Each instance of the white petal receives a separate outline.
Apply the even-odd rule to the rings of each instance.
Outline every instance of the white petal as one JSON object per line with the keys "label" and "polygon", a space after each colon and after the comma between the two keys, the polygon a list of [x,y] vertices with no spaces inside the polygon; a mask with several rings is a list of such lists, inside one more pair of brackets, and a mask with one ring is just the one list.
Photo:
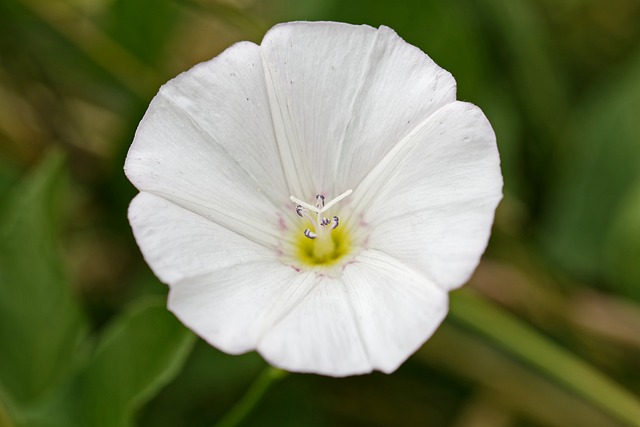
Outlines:
{"label": "white petal", "polygon": [[393,371],[426,341],[445,317],[448,307],[447,293],[420,275],[388,256],[376,251],[365,251],[352,263],[348,264],[340,278],[323,277],[320,283],[293,309],[268,331],[258,346],[258,351],[272,364],[288,370],[336,376],[342,376],[366,373],[376,369],[389,373]]}
{"label": "white petal", "polygon": [[368,241],[369,247],[378,249],[406,263],[446,289],[456,288],[466,282],[477,265],[489,239],[495,209],[502,196],[502,179],[494,132],[478,107],[462,102],[455,102],[444,107],[422,124],[407,137],[374,169],[353,193],[354,203],[366,210],[365,217],[372,231]]}
{"label": "white petal", "polygon": [[266,34],[261,46],[276,133],[284,161],[285,173],[295,195],[301,198],[312,198],[318,191],[333,196],[355,186],[391,147],[419,123],[443,105],[455,100],[455,80],[417,48],[406,43],[389,28],[383,27],[377,30],[367,26],[355,26],[337,23],[291,23],[276,26]]}
{"label": "white petal", "polygon": [[300,303],[312,290],[318,279],[314,272],[298,273],[290,267],[262,262],[249,262],[229,266],[205,277],[195,278],[179,282],[172,286],[169,298],[169,307],[183,323],[212,345],[228,353],[237,354],[256,349],[261,338],[283,317]]}
{"label": "white petal", "polygon": [[301,302],[269,330],[258,345],[258,351],[273,365],[290,371],[314,373],[335,376],[343,376],[366,373],[372,371],[372,366],[364,347],[344,283],[340,280],[325,276]]}
{"label": "white petal", "polygon": [[159,278],[170,285],[169,307],[183,323],[214,346],[230,353],[240,353],[255,349],[258,341],[265,332],[309,293],[318,279],[313,273],[300,273],[280,263],[272,251],[158,196],[143,191],[131,203],[129,214],[136,239],[147,261]]}
{"label": "white petal", "polygon": [[250,43],[238,43],[212,60],[198,65],[164,85],[154,99],[140,124],[126,160],[125,170],[129,179],[138,189],[160,195],[229,228],[267,244],[274,245],[278,218],[276,212],[285,203],[289,208],[288,193],[280,164],[269,111],[259,47]]}
{"label": "white petal", "polygon": [[356,315],[359,330],[371,362],[375,369],[388,373],[393,372],[432,335],[447,314],[448,308],[448,294],[432,282],[396,260],[378,251],[368,250],[360,254],[354,263],[347,266],[342,277]]}

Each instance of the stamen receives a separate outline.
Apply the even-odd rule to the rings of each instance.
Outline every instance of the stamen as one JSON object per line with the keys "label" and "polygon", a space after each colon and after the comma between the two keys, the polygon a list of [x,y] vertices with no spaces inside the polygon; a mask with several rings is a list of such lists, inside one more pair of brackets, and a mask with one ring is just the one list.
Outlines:
{"label": "stamen", "polygon": [[[305,218],[311,222],[315,228],[315,232],[313,232],[308,228],[304,230],[304,235],[310,239],[315,239],[320,232],[323,242],[325,233],[323,231],[320,227],[325,227],[330,226],[331,231],[332,230],[339,226],[339,219],[336,215],[331,219],[325,217],[321,217],[321,214],[352,193],[351,188],[340,195],[325,204],[325,197],[320,194],[316,195],[316,205],[315,207],[293,196],[290,196],[290,200],[297,204],[296,207],[296,212],[298,216]],[[309,211],[316,213],[317,217],[315,221],[309,213]]]}

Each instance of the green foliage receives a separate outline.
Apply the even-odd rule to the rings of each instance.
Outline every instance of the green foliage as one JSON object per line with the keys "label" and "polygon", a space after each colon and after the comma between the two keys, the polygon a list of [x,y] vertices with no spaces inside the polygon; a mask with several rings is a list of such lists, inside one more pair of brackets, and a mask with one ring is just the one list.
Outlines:
{"label": "green foliage", "polygon": [[159,394],[154,401],[150,403],[140,417],[140,425],[150,426],[179,425],[191,426],[200,425],[210,426],[214,420],[222,417],[227,409],[231,407],[242,393],[266,365],[264,361],[255,352],[237,356],[227,355],[213,348],[203,341],[199,341],[190,355],[179,377],[168,387]]}
{"label": "green foliage", "polygon": [[37,169],[14,189],[7,199],[1,216],[0,235],[0,323],[0,398],[0,418],[14,417],[19,426],[122,426],[131,425],[135,411],[176,375],[190,351],[194,338],[166,309],[163,300],[145,299],[117,317],[101,335],[95,352],[88,358],[80,342],[86,337],[87,323],[69,285],[59,253],[59,201],[63,188],[63,157],[58,151],[49,155]]}
{"label": "green foliage", "polygon": [[150,399],[178,373],[190,351],[195,337],[178,322],[167,310],[164,301],[155,299],[142,302],[121,314],[103,333],[95,353],[86,367],[79,373],[74,382],[70,399],[73,403],[71,410],[77,412],[81,407],[80,421],[79,426],[89,425],[99,427],[119,427],[132,425],[133,417],[136,410]]}
{"label": "green foliage", "polygon": [[62,154],[54,151],[39,168],[13,189],[12,193],[4,200],[0,227],[0,320],[0,383],[5,393],[18,404],[33,402],[59,383],[76,362],[80,342],[86,332],[86,322],[78,304],[71,292],[59,254],[60,243],[57,237],[60,230],[59,221],[59,204],[63,167]]}
{"label": "green foliage", "polygon": [[[630,287],[634,277],[623,277],[629,269],[634,269],[640,257],[640,252],[634,240],[640,223],[640,217],[620,210],[634,210],[632,199],[640,181],[640,122],[637,114],[640,109],[640,49],[625,69],[614,74],[577,109],[566,137],[568,141],[559,164],[558,179],[549,204],[547,214],[546,242],[548,251],[568,270],[585,278],[594,277],[601,280],[610,277],[612,287],[619,287],[627,295],[640,299],[640,289],[636,280],[634,290]],[[619,266],[625,260],[629,262],[628,267]],[[621,248],[625,248],[630,252],[621,253]]]}
{"label": "green foliage", "polygon": [[640,400],[576,357],[537,332],[524,323],[468,292],[460,291],[451,294],[451,317],[454,322],[458,322],[494,340],[498,345],[525,362],[544,372],[569,389],[625,424],[640,426]]}
{"label": "green foliage", "polygon": [[623,202],[621,207],[613,219],[613,223],[610,227],[604,246],[605,255],[604,266],[606,275],[610,281],[620,293],[630,296],[640,301],[640,183],[630,192]]}
{"label": "green foliage", "polygon": [[155,64],[161,59],[164,49],[175,26],[177,4],[171,0],[140,0],[136,1],[116,0],[111,5],[105,27],[115,40],[134,54],[144,62],[150,64]]}

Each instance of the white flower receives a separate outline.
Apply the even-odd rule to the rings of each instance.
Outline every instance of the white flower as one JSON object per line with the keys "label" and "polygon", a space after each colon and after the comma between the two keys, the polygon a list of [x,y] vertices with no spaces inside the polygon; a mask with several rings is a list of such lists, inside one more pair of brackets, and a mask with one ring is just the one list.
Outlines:
{"label": "white flower", "polygon": [[391,29],[333,23],[296,23],[279,24],[266,34],[261,45],[245,42],[235,44],[217,57],[178,76],[160,89],[140,124],[124,165],[128,178],[140,191],[130,206],[129,217],[138,245],[155,274],[170,286],[169,307],[183,323],[215,347],[234,355],[256,349],[269,363],[287,370],[341,376],[377,371],[392,372],[430,337],[448,312],[448,292],[468,280],[487,245],[495,208],[501,198],[502,180],[494,133],[482,112],[473,105],[455,100],[455,80],[421,51],[403,41]]}

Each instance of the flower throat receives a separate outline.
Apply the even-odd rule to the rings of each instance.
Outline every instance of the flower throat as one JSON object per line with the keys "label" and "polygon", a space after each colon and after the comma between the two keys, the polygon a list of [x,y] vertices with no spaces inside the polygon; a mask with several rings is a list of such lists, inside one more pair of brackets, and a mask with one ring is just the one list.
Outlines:
{"label": "flower throat", "polygon": [[347,230],[343,227],[339,227],[340,221],[337,216],[328,217],[324,216],[332,207],[352,193],[352,190],[348,190],[326,203],[323,195],[316,195],[316,205],[313,206],[291,195],[290,200],[297,204],[296,213],[310,223],[312,228],[306,228],[299,236],[297,240],[297,255],[302,264],[313,266],[334,264],[350,251],[351,244]]}

